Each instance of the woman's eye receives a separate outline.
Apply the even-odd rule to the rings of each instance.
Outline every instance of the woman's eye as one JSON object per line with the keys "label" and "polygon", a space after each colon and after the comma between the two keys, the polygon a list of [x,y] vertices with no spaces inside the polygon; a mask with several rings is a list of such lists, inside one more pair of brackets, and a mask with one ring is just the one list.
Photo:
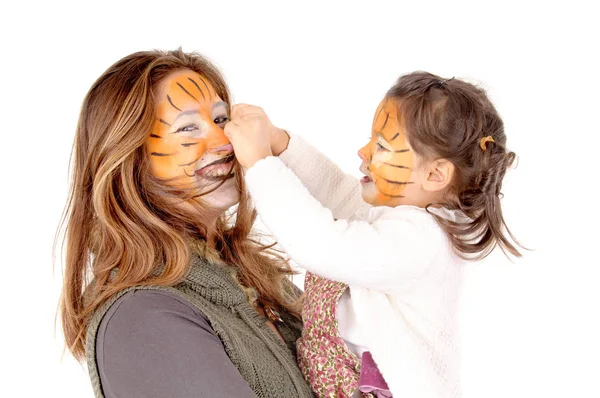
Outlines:
{"label": "woman's eye", "polygon": [[218,117],[214,119],[214,123],[217,124],[222,124],[226,123],[229,119],[229,117],[225,115],[221,116],[218,116]]}
{"label": "woman's eye", "polygon": [[177,128],[177,132],[189,132],[194,131],[198,129],[198,126],[194,124],[189,124],[183,126],[178,129]]}
{"label": "woman's eye", "polygon": [[388,149],[384,147],[381,143],[377,142],[376,145],[377,150],[386,150]]}

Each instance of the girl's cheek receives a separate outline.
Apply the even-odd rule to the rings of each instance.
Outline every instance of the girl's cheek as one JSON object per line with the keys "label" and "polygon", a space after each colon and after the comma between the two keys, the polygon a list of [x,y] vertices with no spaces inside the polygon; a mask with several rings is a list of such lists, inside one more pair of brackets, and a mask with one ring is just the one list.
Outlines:
{"label": "girl's cheek", "polygon": [[379,151],[374,153],[372,160],[373,163],[387,163],[392,161],[393,155],[391,152],[387,151]]}

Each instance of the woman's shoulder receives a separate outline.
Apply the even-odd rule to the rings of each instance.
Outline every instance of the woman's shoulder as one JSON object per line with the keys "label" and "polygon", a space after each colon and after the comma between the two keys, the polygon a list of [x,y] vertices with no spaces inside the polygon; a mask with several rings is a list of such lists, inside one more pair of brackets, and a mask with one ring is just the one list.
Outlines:
{"label": "woman's shoulder", "polygon": [[108,309],[101,320],[96,336],[96,358],[98,366],[102,368],[105,359],[112,357],[119,357],[123,352],[127,352],[135,358],[140,352],[135,351],[149,345],[161,344],[164,350],[168,345],[170,339],[178,334],[185,335],[189,330],[202,331],[206,337],[216,336],[205,315],[196,308],[189,301],[173,292],[149,289],[136,289],[127,292],[120,296]]}
{"label": "woman's shoulder", "polygon": [[251,396],[251,391],[228,358],[223,344],[214,331],[206,317],[191,303],[174,292],[150,289],[136,289],[122,294],[107,310],[99,326],[95,344],[95,359],[103,392],[105,397],[128,396],[190,396],[204,393],[214,397],[230,396],[233,387],[246,392],[241,396]]}
{"label": "woman's shoulder", "polygon": [[[168,318],[172,321],[181,318],[189,320],[193,319],[200,325],[209,325],[206,317],[190,302],[182,296],[170,291],[153,289],[135,289],[125,293],[112,303],[104,315],[99,327],[99,331],[106,332],[107,328],[113,330],[117,328],[126,327],[135,327],[146,323],[151,322],[155,325]],[[100,332],[98,337],[102,337]]]}

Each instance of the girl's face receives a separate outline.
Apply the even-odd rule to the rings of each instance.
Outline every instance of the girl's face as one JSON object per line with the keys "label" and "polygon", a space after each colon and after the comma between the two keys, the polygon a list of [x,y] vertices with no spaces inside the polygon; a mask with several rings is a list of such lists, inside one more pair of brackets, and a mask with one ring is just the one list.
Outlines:
{"label": "girl's face", "polygon": [[359,151],[359,155],[363,162],[360,169],[366,175],[361,179],[363,200],[375,206],[393,206],[415,204],[415,200],[419,195],[419,173],[415,171],[421,160],[411,147],[408,141],[402,124],[398,117],[397,107],[393,100],[385,98],[379,105],[376,111],[372,127],[372,134],[369,142]]}
{"label": "girl's face", "polygon": [[[239,201],[239,191],[233,173],[227,177],[232,168],[234,159],[233,149],[223,130],[228,118],[228,105],[219,97],[210,83],[198,73],[186,69],[173,72],[160,83],[157,92],[156,118],[153,129],[147,139],[145,147],[150,160],[153,176],[167,180],[169,184],[180,187],[195,188],[205,193],[222,183],[213,193],[202,196],[202,200],[219,209],[227,209]],[[228,179],[223,183],[224,178]]]}

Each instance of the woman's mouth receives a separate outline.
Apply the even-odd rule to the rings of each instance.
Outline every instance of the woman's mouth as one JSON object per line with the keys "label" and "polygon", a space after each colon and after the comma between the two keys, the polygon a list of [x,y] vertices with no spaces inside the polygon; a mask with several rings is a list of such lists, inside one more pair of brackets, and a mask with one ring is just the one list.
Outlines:
{"label": "woman's mouth", "polygon": [[201,168],[196,171],[196,175],[208,179],[217,181],[221,181],[225,177],[229,178],[233,178],[234,174],[232,170],[234,157],[233,155],[220,159],[209,164]]}
{"label": "woman's mouth", "polygon": [[373,181],[371,177],[367,176],[365,176],[359,181],[363,184],[369,183]]}

